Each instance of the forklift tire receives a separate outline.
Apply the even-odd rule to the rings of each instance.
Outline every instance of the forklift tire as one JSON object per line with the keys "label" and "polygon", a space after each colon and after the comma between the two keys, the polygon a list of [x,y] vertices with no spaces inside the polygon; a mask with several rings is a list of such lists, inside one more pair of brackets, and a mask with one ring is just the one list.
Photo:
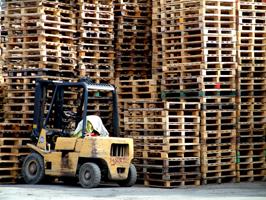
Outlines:
{"label": "forklift tire", "polygon": [[79,182],[82,187],[87,188],[93,188],[97,187],[100,183],[101,179],[101,171],[98,165],[94,163],[87,162],[82,165],[79,170],[79,174],[78,176],[79,178]]}
{"label": "forklift tire", "polygon": [[25,182],[29,184],[35,184],[39,183],[43,180],[45,175],[45,171],[44,162],[42,156],[36,153],[31,153],[25,158],[22,167],[22,176]]}
{"label": "forklift tire", "polygon": [[136,167],[132,164],[130,164],[128,176],[126,180],[124,180],[118,181],[118,184],[122,187],[130,187],[134,185],[136,183],[137,179],[137,172]]}

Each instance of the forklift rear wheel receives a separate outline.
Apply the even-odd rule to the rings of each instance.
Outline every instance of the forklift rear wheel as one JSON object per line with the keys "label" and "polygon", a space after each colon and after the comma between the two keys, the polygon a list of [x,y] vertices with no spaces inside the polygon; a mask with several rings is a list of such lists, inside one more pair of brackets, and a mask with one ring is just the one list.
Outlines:
{"label": "forklift rear wheel", "polygon": [[132,164],[130,164],[128,175],[127,179],[125,180],[119,181],[118,184],[122,187],[130,187],[134,185],[136,183],[137,179],[137,172],[136,167]]}
{"label": "forklift rear wheel", "polygon": [[80,183],[82,187],[87,188],[92,188],[96,187],[100,184],[101,178],[101,171],[98,165],[94,163],[86,162],[88,163],[84,163],[80,168],[79,173],[79,183]]}
{"label": "forklift rear wheel", "polygon": [[22,175],[25,182],[29,184],[36,184],[42,181],[44,177],[45,173],[44,161],[43,160],[42,156],[36,153],[30,153],[25,159],[22,166]]}

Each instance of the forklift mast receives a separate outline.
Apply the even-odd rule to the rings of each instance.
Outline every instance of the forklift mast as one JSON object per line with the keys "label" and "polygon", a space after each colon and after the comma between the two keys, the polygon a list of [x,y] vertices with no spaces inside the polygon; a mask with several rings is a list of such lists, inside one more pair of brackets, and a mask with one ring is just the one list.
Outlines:
{"label": "forklift mast", "polygon": [[[78,109],[76,115],[76,125],[82,118],[83,120],[82,135],[85,135],[86,124],[86,120],[88,104],[90,101],[89,91],[108,91],[112,92],[112,98],[113,112],[112,114],[113,132],[111,136],[115,137],[119,137],[119,120],[118,113],[117,98],[116,91],[114,86],[109,84],[97,84],[93,83],[90,79],[86,78],[82,78],[79,82],[68,82],[56,81],[42,80],[40,79],[36,80],[35,96],[34,109],[33,130],[32,135],[36,140],[39,136],[42,129],[46,129],[47,124],[49,120],[52,120],[53,128],[56,129],[62,129],[63,108],[64,104],[64,91],[70,88],[75,88],[82,91],[81,98],[80,105],[78,105]],[[52,92],[52,99],[48,100],[48,92]],[[49,105],[48,110],[46,115],[45,111],[47,105]],[[54,118],[51,119],[52,114],[54,114]]]}

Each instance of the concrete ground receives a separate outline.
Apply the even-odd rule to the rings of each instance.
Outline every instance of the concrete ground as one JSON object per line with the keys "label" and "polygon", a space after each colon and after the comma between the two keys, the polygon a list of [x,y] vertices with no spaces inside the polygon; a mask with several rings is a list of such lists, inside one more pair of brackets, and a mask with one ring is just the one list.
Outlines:
{"label": "concrete ground", "polygon": [[118,187],[115,185],[102,185],[98,188],[92,189],[84,189],[78,186],[69,186],[61,184],[45,185],[28,185],[24,184],[14,185],[0,185],[0,200],[86,200],[103,200],[107,199],[124,200],[180,200],[204,199],[213,200],[227,200],[234,199],[249,200],[253,199],[260,200],[266,200],[266,182],[256,182],[252,183],[238,183],[230,184],[232,183],[206,185],[194,187],[188,187],[171,189],[151,188],[139,185],[129,188]]}

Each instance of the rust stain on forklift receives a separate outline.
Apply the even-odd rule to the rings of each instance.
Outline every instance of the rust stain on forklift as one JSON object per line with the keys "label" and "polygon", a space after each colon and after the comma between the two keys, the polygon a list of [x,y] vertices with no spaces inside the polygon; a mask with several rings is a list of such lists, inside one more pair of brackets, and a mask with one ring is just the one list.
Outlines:
{"label": "rust stain on forklift", "polygon": [[97,146],[94,139],[93,141],[92,139],[92,157],[97,157]]}

